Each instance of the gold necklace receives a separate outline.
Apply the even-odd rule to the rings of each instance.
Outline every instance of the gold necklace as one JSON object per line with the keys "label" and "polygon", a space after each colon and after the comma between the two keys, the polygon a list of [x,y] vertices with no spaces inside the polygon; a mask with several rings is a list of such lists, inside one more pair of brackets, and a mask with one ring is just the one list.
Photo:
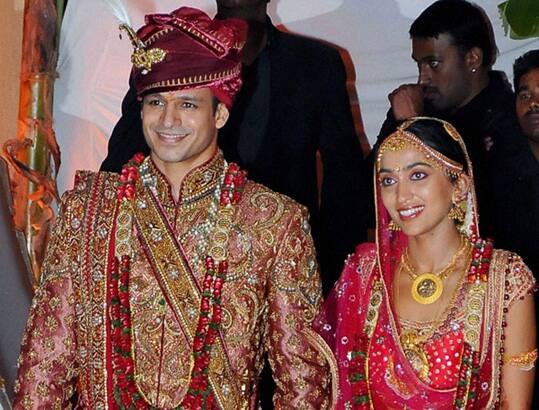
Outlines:
{"label": "gold necklace", "polygon": [[[405,329],[402,325],[402,320],[400,317],[399,319],[401,331],[399,335],[399,339],[406,358],[421,379],[427,382],[431,382],[428,378],[429,372],[429,364],[427,356],[423,348],[423,345],[419,343],[419,336],[417,331]],[[400,276],[403,269],[402,263],[397,273],[395,282],[396,286],[394,293],[395,295],[395,306],[397,307],[399,303]],[[396,316],[398,315],[397,311],[401,309],[396,309]]]}
{"label": "gold necklace", "polygon": [[437,273],[427,272],[421,274],[409,263],[408,247],[404,252],[401,258],[401,263],[408,272],[413,281],[411,291],[413,299],[418,303],[426,305],[427,304],[431,304],[437,301],[443,293],[443,280],[454,270],[457,260],[468,247],[469,241],[463,236],[461,236],[459,251],[456,252],[447,266]]}
{"label": "gold necklace", "polygon": [[[425,344],[431,340],[436,332],[440,330],[444,322],[448,319],[449,313],[455,304],[458,296],[462,290],[464,283],[465,275],[468,271],[470,266],[472,253],[467,250],[467,256],[461,276],[455,288],[448,304],[443,311],[442,315],[429,322],[431,327],[424,333],[417,329],[409,326],[405,326],[405,322],[413,323],[410,321],[400,319],[401,325],[401,332],[399,337],[403,351],[410,364],[414,369],[419,377],[425,382],[430,383],[431,381],[429,377],[430,366],[425,349]],[[466,245],[464,249],[470,249]],[[424,323],[423,328],[427,325]]]}

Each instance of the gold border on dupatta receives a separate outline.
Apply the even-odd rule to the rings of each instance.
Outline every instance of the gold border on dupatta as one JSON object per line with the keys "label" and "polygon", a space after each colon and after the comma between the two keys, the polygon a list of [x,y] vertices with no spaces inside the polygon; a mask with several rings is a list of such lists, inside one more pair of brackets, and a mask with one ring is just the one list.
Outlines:
{"label": "gold border on dupatta", "polygon": [[[508,253],[494,250],[489,270],[488,290],[489,302],[487,306],[487,310],[490,314],[486,317],[484,331],[487,332],[489,325],[487,322],[491,318],[492,345],[491,352],[491,370],[490,393],[487,408],[493,407],[498,400],[498,392],[501,380],[501,358],[500,349],[503,343],[502,337],[503,331],[502,323],[504,314],[503,315],[505,284],[505,268],[508,263]],[[486,359],[486,352],[482,357],[481,363]]]}

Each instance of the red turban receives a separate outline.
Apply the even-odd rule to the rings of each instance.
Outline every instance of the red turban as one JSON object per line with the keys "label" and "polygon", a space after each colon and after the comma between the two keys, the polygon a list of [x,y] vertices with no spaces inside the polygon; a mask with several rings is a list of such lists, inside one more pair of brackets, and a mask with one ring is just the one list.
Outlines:
{"label": "red turban", "polygon": [[138,95],[143,96],[150,93],[207,87],[211,89],[217,99],[230,108],[235,95],[239,91],[241,84],[241,50],[245,42],[247,25],[242,21],[234,19],[220,20],[213,20],[203,12],[194,8],[182,7],[169,14],[151,14],[145,16],[145,25],[138,30],[136,34],[138,41],[134,40],[135,50],[132,56],[133,67],[132,74]]}

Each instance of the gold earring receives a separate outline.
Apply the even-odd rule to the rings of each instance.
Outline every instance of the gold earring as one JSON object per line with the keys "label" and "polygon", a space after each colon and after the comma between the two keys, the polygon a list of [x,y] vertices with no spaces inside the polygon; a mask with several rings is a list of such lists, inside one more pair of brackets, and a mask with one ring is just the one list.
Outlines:
{"label": "gold earring", "polygon": [[401,231],[401,227],[392,220],[390,220],[388,227],[389,230],[392,231]]}
{"label": "gold earring", "polygon": [[448,218],[455,221],[457,224],[461,224],[464,222],[465,218],[465,212],[463,208],[461,207],[459,203],[457,203],[453,202],[453,205],[448,214]]}

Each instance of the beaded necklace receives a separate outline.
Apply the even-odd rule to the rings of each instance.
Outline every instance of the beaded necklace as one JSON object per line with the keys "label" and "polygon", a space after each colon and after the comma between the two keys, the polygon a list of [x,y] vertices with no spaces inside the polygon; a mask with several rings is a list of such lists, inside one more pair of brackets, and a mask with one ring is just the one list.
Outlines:
{"label": "beaded necklace", "polygon": [[[132,253],[128,231],[133,218],[131,209],[136,192],[135,185],[139,177],[145,187],[155,190],[155,177],[149,174],[149,159],[144,159],[143,154],[136,154],[124,167],[120,176],[117,192],[119,207],[115,237],[116,243],[116,256],[112,259],[109,290],[111,326],[112,364],[115,381],[113,388],[114,399],[112,403],[112,409],[153,409],[140,392],[136,384],[134,370],[132,325],[129,298],[129,282],[131,257]],[[213,409],[218,407],[208,379],[208,372],[212,348],[219,334],[222,310],[221,303],[221,291],[227,275],[226,243],[221,242],[211,245],[204,262],[206,271],[202,284],[199,318],[193,341],[190,381],[187,393],[179,405],[174,409]],[[204,237],[222,235],[231,225],[233,213],[231,211],[241,198],[245,181],[245,173],[235,164],[225,163],[224,170],[209,210],[209,223],[202,227]],[[204,244],[207,248],[208,238]],[[142,202],[137,206],[145,206]]]}

